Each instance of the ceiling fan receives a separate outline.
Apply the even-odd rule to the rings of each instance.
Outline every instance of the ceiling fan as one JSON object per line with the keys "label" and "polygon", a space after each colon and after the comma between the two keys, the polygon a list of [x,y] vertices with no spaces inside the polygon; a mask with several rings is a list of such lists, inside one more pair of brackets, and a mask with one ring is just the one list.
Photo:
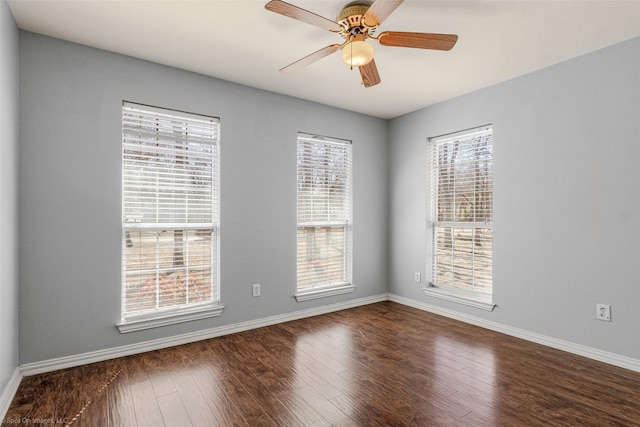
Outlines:
{"label": "ceiling fan", "polygon": [[458,39],[458,35],[429,33],[386,31],[374,36],[379,25],[405,0],[375,0],[371,5],[361,1],[349,3],[342,9],[334,21],[280,0],[271,0],[264,6],[268,10],[292,18],[341,35],[346,40],[341,44],[332,44],[310,54],[280,69],[281,72],[293,71],[304,67],[341,49],[343,60],[351,67],[359,67],[363,85],[369,87],[376,85],[381,81],[373,56],[374,52],[373,46],[365,41],[369,39],[377,40],[381,45],[390,46],[440,50],[447,51],[452,49]]}

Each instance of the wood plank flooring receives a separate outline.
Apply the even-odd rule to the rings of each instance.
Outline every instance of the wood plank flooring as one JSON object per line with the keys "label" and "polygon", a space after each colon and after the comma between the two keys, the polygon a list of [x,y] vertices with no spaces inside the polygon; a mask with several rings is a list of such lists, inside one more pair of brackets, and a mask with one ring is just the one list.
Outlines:
{"label": "wood plank flooring", "polygon": [[24,378],[2,425],[145,426],[494,426],[640,426],[640,374],[389,302],[384,302],[167,349]]}

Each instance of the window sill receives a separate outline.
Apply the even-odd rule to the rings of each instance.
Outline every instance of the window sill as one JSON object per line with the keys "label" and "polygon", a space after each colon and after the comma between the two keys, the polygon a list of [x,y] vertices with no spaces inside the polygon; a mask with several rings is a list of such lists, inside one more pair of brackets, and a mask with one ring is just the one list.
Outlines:
{"label": "window sill", "polygon": [[431,286],[423,288],[425,295],[473,307],[492,312],[496,305],[492,303],[490,296],[484,296],[478,295],[468,292],[457,290],[446,289]]}
{"label": "window sill", "polygon": [[327,297],[332,296],[353,292],[355,285],[349,283],[341,285],[317,288],[313,288],[296,293],[294,296],[296,298],[297,302],[301,302],[319,298]]}
{"label": "window sill", "polygon": [[126,333],[174,324],[196,320],[218,316],[222,314],[224,306],[220,305],[211,306],[210,304],[205,306],[192,307],[184,309],[167,311],[163,312],[144,315],[126,320],[116,325],[121,333]]}

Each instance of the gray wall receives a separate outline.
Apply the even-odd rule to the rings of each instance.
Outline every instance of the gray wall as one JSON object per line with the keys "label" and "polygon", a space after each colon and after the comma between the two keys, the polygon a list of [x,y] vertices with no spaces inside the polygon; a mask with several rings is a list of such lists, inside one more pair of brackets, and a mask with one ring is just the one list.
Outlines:
{"label": "gray wall", "polygon": [[[20,36],[20,153],[19,157],[20,363],[28,363],[150,340],[387,292],[540,334],[640,360],[640,287],[635,282],[640,274],[640,211],[637,122],[640,106],[640,39],[636,39],[389,121],[389,122],[210,78],[21,31]],[[121,335],[114,326],[120,315],[120,175],[121,103],[122,99],[218,116],[222,124],[222,177],[221,288],[225,311],[221,317]],[[425,138],[492,122],[495,136],[495,310],[491,313],[426,297],[413,279],[413,272],[430,273],[425,254]],[[300,131],[354,140],[354,282],[357,286],[355,293],[302,303],[294,301],[295,277],[295,136]],[[3,68],[16,49],[4,34],[15,34],[15,26],[3,16]],[[1,345],[15,355],[15,328],[5,329],[5,316],[16,326],[11,311],[3,316]],[[611,303],[613,323],[595,321],[595,303]],[[1,291],[15,302],[15,271],[6,283],[4,268]],[[262,298],[251,298],[251,283],[262,282]],[[16,132],[13,125],[8,151],[14,156]],[[5,185],[3,168],[3,193],[15,198],[15,188]],[[10,253],[16,242],[2,240],[2,248]],[[2,362],[2,376],[16,364]],[[3,112],[16,102],[3,98]],[[17,122],[10,112],[1,124]],[[2,214],[15,212],[3,203]],[[9,166],[9,176],[15,175],[15,166]]]}
{"label": "gray wall", "polygon": [[18,30],[5,0],[0,0],[0,7],[0,395],[18,365],[18,292],[17,223],[18,201],[17,197],[18,181],[18,39]]}
{"label": "gray wall", "polygon": [[[387,121],[242,86],[175,69],[26,32],[20,32],[20,177],[19,196],[20,228],[20,363],[28,363],[156,339],[387,292],[388,145],[388,125]],[[220,317],[120,335],[115,326],[120,315],[121,222],[121,100],[137,102],[221,117],[221,297],[226,308]],[[296,138],[298,130],[353,140],[354,155],[354,293],[300,303],[295,302]],[[251,298],[251,283],[262,283],[262,297]]]}
{"label": "gray wall", "polygon": [[[637,135],[640,112],[640,37],[630,41],[392,120],[390,124],[390,243],[390,292],[404,297],[544,335],[640,360],[640,190],[640,140]],[[498,306],[492,313],[427,297],[421,291],[423,284],[413,283],[413,272],[419,271],[430,277],[430,267],[426,261],[425,138],[490,123],[494,125],[495,220],[494,225],[494,301]],[[595,320],[596,302],[612,305],[612,323]]]}

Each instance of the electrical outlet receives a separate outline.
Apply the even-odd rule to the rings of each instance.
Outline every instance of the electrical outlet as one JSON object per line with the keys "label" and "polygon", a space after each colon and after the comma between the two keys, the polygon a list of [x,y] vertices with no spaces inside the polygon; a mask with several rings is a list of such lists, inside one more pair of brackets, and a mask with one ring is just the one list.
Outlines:
{"label": "electrical outlet", "polygon": [[261,291],[260,284],[253,284],[252,287],[252,291],[253,297],[258,297],[261,295]]}
{"label": "electrical outlet", "polygon": [[610,305],[606,304],[597,304],[597,319],[599,320],[611,322],[611,316]]}
{"label": "electrical outlet", "polygon": [[421,273],[419,272],[415,272],[414,275],[414,279],[415,283],[420,283],[421,281]]}

